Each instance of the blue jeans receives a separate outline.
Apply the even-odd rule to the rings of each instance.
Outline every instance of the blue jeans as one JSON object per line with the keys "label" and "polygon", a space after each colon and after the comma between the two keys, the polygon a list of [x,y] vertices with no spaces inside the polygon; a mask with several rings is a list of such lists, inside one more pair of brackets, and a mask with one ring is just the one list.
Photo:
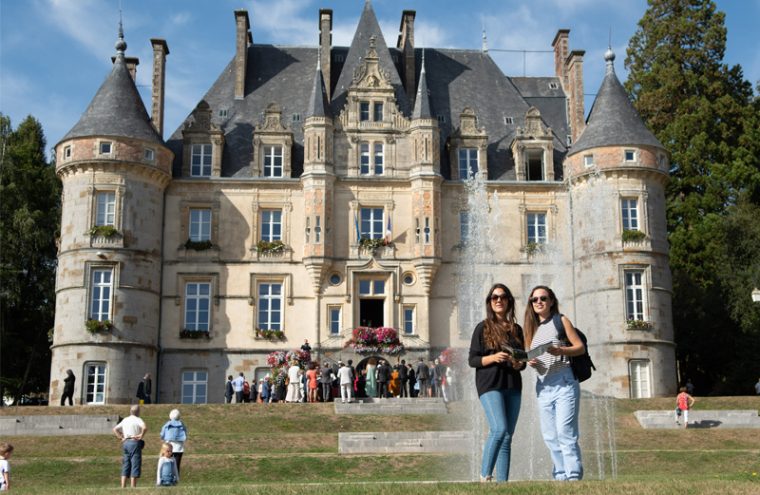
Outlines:
{"label": "blue jeans", "polygon": [[501,389],[487,392],[479,397],[489,425],[489,433],[484,446],[481,473],[483,477],[490,477],[496,467],[496,481],[507,481],[510,467],[511,442],[518,418],[521,404],[521,391],[514,389]]}
{"label": "blue jeans", "polygon": [[553,464],[553,476],[555,480],[580,480],[583,476],[583,471],[580,447],[578,443],[579,431],[580,387],[578,382],[572,374],[570,367],[561,372],[536,381],[536,389],[541,428],[544,441],[550,452]]}
{"label": "blue jeans", "polygon": [[140,446],[140,441],[130,439],[125,441],[122,443],[123,451],[123,458],[121,476],[135,478],[139,478],[141,475],[142,450]]}

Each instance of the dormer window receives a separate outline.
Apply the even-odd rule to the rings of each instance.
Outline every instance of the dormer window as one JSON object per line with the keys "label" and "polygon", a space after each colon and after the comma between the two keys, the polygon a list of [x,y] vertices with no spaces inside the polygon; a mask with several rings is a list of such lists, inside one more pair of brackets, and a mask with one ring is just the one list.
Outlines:
{"label": "dormer window", "polygon": [[624,153],[624,161],[627,162],[634,162],[636,159],[636,154],[635,150],[625,150]]}
{"label": "dormer window", "polygon": [[228,109],[219,109],[218,114],[218,116],[222,118],[226,118],[228,115]]}
{"label": "dormer window", "polygon": [[506,116],[504,118],[504,124],[507,125],[511,125],[514,123],[513,118],[514,117]]}
{"label": "dormer window", "polygon": [[549,89],[553,90],[557,90],[559,87],[558,83],[554,82],[550,82],[549,85]]}
{"label": "dormer window", "polygon": [[446,119],[445,115],[441,114],[438,114],[437,116],[437,120],[439,124],[441,124],[446,123]]}
{"label": "dormer window", "polygon": [[107,155],[111,154],[112,150],[112,143],[110,142],[101,142],[99,146],[99,154],[102,155]]}
{"label": "dormer window", "polygon": [[283,150],[282,146],[263,146],[264,160],[264,177],[283,177]]}
{"label": "dormer window", "polygon": [[359,105],[359,120],[362,121],[369,121],[370,115],[370,103],[366,101],[362,101]]}
{"label": "dormer window", "polygon": [[544,180],[543,149],[537,150],[528,150],[525,155],[526,159],[527,180],[532,181],[540,181]]}
{"label": "dormer window", "polygon": [[374,121],[379,122],[383,121],[383,103],[374,103],[373,112]]}
{"label": "dormer window", "polygon": [[212,159],[212,145],[208,143],[206,144],[193,144],[191,148],[191,177],[211,177]]}
{"label": "dormer window", "polygon": [[463,180],[473,177],[479,171],[478,162],[478,148],[459,148],[459,178]]}
{"label": "dormer window", "polygon": [[292,114],[292,121],[295,122],[300,122],[301,120],[301,116],[299,113],[296,113]]}

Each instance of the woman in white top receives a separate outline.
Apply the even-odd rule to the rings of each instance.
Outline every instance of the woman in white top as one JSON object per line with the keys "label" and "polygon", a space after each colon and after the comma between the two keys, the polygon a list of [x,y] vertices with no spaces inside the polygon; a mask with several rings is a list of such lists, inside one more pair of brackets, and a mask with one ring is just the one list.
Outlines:
{"label": "woman in white top", "polygon": [[[533,349],[547,343],[552,343],[545,353],[527,362],[537,373],[536,389],[542,434],[546,445],[550,451],[553,463],[553,477],[557,480],[580,480],[583,476],[581,453],[578,442],[579,432],[578,424],[580,401],[580,386],[571,369],[569,358],[583,354],[585,350],[582,342],[570,320],[559,312],[558,301],[553,291],[547,286],[537,286],[531,292],[525,313],[524,334],[526,349]],[[561,329],[565,339],[560,340]]]}

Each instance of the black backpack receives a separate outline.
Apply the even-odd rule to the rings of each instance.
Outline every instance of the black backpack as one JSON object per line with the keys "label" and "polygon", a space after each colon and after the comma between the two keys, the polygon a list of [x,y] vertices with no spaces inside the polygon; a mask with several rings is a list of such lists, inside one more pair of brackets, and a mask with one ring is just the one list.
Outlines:
{"label": "black backpack", "polygon": [[[575,328],[584,346],[585,350],[582,355],[570,357],[570,362],[571,368],[576,379],[580,382],[582,382],[590,378],[592,374],[592,369],[596,372],[596,368],[588,352],[587,338],[583,332]],[[559,313],[554,313],[553,320],[558,333],[558,339],[567,341],[567,336]]]}

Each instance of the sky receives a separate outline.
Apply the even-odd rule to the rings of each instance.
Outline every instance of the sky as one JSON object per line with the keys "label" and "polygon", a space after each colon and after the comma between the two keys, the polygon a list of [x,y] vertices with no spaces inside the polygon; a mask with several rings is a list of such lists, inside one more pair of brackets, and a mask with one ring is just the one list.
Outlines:
{"label": "sky", "polygon": [[[205,94],[235,54],[235,9],[248,10],[254,42],[278,45],[318,46],[318,9],[333,9],[333,45],[349,46],[365,0],[0,0],[0,112],[10,117],[14,128],[30,114],[42,123],[49,151],[78,121],[110,70],[121,12],[128,56],[140,58],[136,80],[149,114],[152,58],[151,38],[164,38],[168,45],[164,138],[172,134]],[[610,43],[616,54],[616,71],[622,82],[627,78],[624,66],[626,47],[647,7],[645,0],[371,0],[388,46],[395,46],[402,10],[416,10],[415,39],[416,47],[482,49],[484,32],[489,53],[507,76],[554,76],[553,56],[550,45],[558,29],[570,29],[570,50],[584,50],[584,84],[587,113],[604,75],[603,54]],[[715,0],[718,10],[725,12],[728,34],[725,64],[742,66],[746,78],[755,86],[760,80],[760,54],[756,23],[760,17],[760,0]]]}

